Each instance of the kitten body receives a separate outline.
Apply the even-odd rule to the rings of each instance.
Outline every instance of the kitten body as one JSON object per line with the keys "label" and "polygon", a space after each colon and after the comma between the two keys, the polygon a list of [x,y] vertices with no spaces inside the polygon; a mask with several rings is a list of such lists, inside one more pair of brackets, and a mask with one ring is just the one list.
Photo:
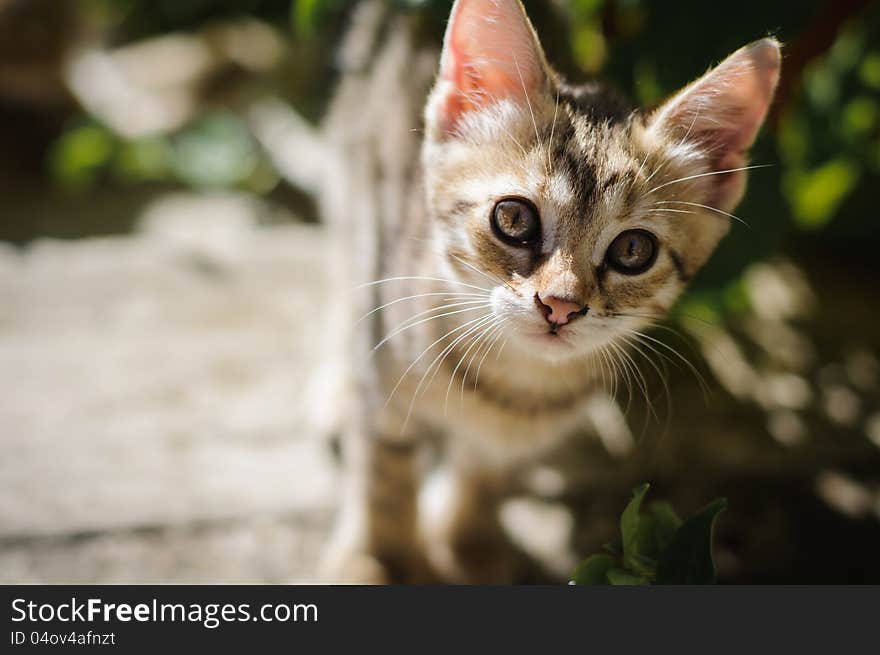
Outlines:
{"label": "kitten body", "polygon": [[[609,385],[627,364],[623,352],[633,334],[665,313],[729,228],[728,216],[744,193],[746,154],[763,119],[778,78],[779,45],[768,38],[746,47],[653,112],[634,111],[599,86],[570,87],[548,65],[519,0],[459,0],[454,6],[436,75],[437,51],[421,47],[407,18],[388,17],[379,1],[362,4],[342,53],[345,75],[325,129],[339,153],[322,208],[342,249],[338,271],[354,290],[348,304],[353,367],[343,453],[346,464],[344,506],[328,564],[336,576],[358,581],[509,581],[516,570],[497,517],[498,504],[519,468],[583,427],[591,393]],[[417,500],[424,477],[442,463],[443,497],[426,520]],[[423,457],[428,446],[441,457]]]}

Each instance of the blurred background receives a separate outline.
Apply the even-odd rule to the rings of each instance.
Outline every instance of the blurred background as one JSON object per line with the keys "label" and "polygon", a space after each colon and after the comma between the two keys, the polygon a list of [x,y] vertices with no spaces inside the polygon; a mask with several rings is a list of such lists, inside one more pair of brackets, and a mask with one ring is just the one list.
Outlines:
{"label": "blurred background", "polygon": [[[336,50],[355,2],[345,0],[0,0],[0,582],[294,582],[310,580],[331,522],[338,476],[334,450],[337,353],[318,321],[302,321],[323,300],[326,242],[308,177],[309,146],[320,144],[319,123],[340,73]],[[720,494],[730,501],[718,527],[717,562],[722,583],[880,583],[880,338],[877,187],[880,180],[880,3],[856,0],[707,3],[695,0],[537,0],[525,3],[554,64],[574,80],[600,76],[639,103],[651,106],[745,43],[772,33],[785,44],[781,91],[754,154],[749,190],[730,235],[666,324],[652,332],[654,348],[633,355],[640,371],[611,403],[597,403],[586,436],[531,471],[502,517],[519,544],[539,562],[541,579],[565,579],[577,560],[611,539],[632,487],[645,480],[686,515]],[[451,1],[397,0],[395,11],[416,13],[426,40],[439,41]]]}

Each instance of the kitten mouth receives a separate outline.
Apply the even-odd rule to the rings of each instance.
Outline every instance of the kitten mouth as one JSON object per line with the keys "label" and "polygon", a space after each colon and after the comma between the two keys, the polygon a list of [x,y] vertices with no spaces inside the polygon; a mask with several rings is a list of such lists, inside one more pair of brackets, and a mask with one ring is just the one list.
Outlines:
{"label": "kitten mouth", "polygon": [[559,328],[557,327],[544,332],[541,332],[534,334],[534,338],[548,344],[568,345],[568,340],[566,339],[566,335],[562,334]]}
{"label": "kitten mouth", "polygon": [[563,323],[563,324],[553,322],[549,324],[549,328],[545,334],[551,337],[564,340],[571,334],[571,329],[565,329],[567,324]]}

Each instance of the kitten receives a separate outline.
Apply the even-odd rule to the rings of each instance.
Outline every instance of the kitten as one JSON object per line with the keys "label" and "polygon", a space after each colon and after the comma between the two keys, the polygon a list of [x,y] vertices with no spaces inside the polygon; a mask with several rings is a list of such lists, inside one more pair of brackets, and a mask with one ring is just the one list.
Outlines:
{"label": "kitten", "polygon": [[[342,580],[368,582],[403,581],[507,582],[516,569],[496,514],[508,477],[583,426],[586,401],[609,373],[609,353],[625,347],[625,337],[664,315],[728,230],[730,214],[745,192],[747,153],[766,114],[779,77],[780,45],[769,37],[746,46],[652,111],[632,109],[598,85],[571,86],[550,68],[520,0],[456,0],[435,74],[436,53],[421,46],[409,18],[389,18],[379,1],[362,4],[341,56],[346,72],[325,129],[339,152],[323,209],[343,248],[340,271],[362,284],[348,299],[354,321],[352,399],[343,445],[346,468],[343,508],[328,565]],[[427,470],[432,470],[430,503],[417,502]]]}

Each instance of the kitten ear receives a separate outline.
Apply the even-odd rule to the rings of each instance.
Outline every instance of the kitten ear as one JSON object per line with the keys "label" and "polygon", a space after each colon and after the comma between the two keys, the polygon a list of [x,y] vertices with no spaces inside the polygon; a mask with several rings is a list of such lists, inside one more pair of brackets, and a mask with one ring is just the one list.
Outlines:
{"label": "kitten ear", "polygon": [[500,100],[506,99],[525,104],[529,98],[545,88],[548,78],[546,60],[534,30],[519,0],[456,0],[445,35],[438,79],[431,96],[428,114],[429,127],[435,129],[440,136],[454,133],[462,118],[469,112],[481,109]]}
{"label": "kitten ear", "polygon": [[[651,130],[661,130],[666,138],[695,144],[709,153],[714,171],[725,171],[741,168],[747,164],[747,154],[766,115],[779,79],[780,65],[780,43],[772,38],[765,38],[741,48],[708,73],[679,92],[659,108],[649,120]],[[712,199],[713,205],[724,211],[731,211],[738,203],[745,189],[746,171],[739,171],[713,177],[717,184],[716,194]]]}

